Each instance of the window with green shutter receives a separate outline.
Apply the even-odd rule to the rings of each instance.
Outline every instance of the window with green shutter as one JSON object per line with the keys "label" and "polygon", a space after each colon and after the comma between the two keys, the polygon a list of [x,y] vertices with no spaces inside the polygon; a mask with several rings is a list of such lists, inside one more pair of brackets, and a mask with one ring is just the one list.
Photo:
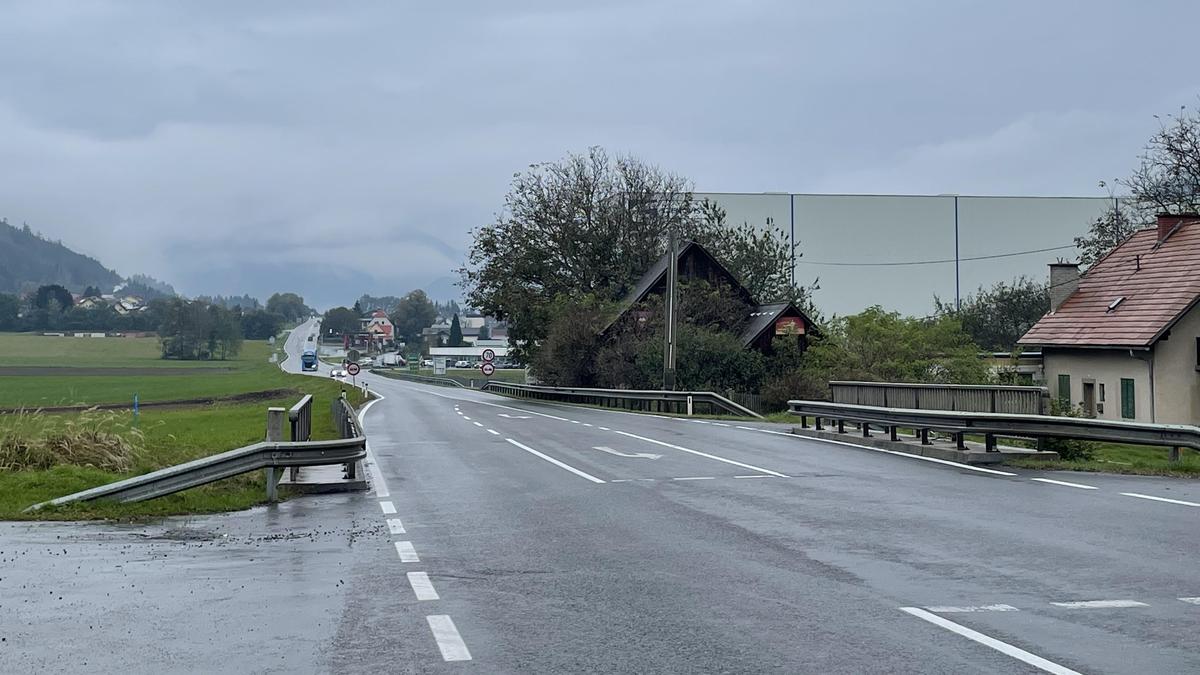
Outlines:
{"label": "window with green shutter", "polygon": [[1123,418],[1130,419],[1135,419],[1135,391],[1134,380],[1129,378],[1121,378],[1121,414]]}
{"label": "window with green shutter", "polygon": [[1071,407],[1071,397],[1070,374],[1058,374],[1058,386],[1057,395],[1059,402],[1064,406]]}

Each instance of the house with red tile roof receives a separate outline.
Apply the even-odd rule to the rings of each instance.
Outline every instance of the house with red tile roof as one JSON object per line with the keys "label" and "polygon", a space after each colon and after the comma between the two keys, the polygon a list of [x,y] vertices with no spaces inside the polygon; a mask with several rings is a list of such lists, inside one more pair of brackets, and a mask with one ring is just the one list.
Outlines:
{"label": "house with red tile roof", "polygon": [[1156,227],[1140,230],[1080,275],[1076,264],[1052,263],[1050,278],[1051,310],[1020,339],[1020,345],[1041,347],[1045,375],[1052,396],[1096,418],[1182,424],[1200,424],[1200,270],[1200,215],[1159,215]]}

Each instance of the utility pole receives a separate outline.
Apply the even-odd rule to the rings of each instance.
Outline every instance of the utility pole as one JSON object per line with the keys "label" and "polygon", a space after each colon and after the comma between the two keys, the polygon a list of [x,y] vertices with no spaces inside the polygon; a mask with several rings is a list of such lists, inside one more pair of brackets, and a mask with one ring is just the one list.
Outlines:
{"label": "utility pole", "polygon": [[663,386],[664,390],[671,391],[675,389],[676,361],[676,317],[678,270],[678,230],[673,222],[668,227],[668,253],[667,290],[665,302],[665,332],[664,359]]}
{"label": "utility pole", "polygon": [[961,311],[960,280],[960,264],[959,241],[959,199],[957,195],[954,196],[954,214],[955,236],[955,279],[956,287],[955,298],[956,312]]}

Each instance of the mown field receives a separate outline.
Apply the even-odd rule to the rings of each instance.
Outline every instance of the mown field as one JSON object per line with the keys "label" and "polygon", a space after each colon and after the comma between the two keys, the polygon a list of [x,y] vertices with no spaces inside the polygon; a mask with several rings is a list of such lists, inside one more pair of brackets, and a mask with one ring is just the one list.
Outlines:
{"label": "mown field", "polygon": [[[0,369],[44,365],[51,375],[0,375],[0,408],[131,402],[135,390],[143,402],[230,396],[271,390],[277,392],[250,402],[142,408],[135,422],[131,406],[112,412],[45,414],[44,413],[0,413],[0,519],[30,518],[20,512],[29,504],[260,441],[265,433],[266,409],[270,406],[291,407],[303,393],[314,394],[314,437],[331,438],[335,433],[328,411],[332,400],[344,389],[342,384],[320,378],[281,373],[277,365],[267,360],[273,348],[264,342],[246,342],[239,357],[225,362],[177,362],[159,360],[156,339],[86,339],[0,334]],[[38,519],[139,518],[160,515],[212,512],[244,508],[263,502],[266,486],[261,471],[141,504],[78,504],[35,514]],[[86,437],[90,428],[122,436],[132,448],[123,471],[103,470],[94,466],[64,464],[35,470],[11,470],[19,441]],[[112,368],[121,369],[121,375],[72,374],[53,370],[65,363],[86,374]],[[347,393],[357,405],[362,397],[351,387]]]}

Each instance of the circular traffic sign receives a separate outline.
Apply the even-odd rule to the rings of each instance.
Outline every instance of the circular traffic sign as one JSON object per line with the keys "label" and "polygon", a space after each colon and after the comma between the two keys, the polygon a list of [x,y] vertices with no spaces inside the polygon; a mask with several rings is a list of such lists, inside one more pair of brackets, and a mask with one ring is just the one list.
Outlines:
{"label": "circular traffic sign", "polygon": [[481,371],[483,375],[489,377],[493,375],[495,371],[495,365],[489,362],[484,362],[481,366]]}
{"label": "circular traffic sign", "polygon": [[496,355],[494,350],[490,348],[487,348],[482,351],[482,360],[486,363],[490,363],[494,361]]}
{"label": "circular traffic sign", "polygon": [[360,366],[356,363],[352,362],[346,365],[346,372],[351,376],[357,376],[360,372]]}

